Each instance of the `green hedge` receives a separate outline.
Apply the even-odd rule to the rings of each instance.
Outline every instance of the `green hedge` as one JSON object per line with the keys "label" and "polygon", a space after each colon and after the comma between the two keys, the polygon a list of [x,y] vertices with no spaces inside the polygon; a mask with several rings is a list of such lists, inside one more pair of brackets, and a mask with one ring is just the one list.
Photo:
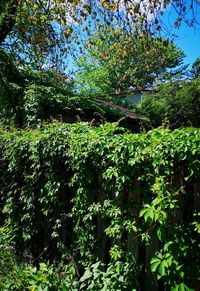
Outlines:
{"label": "green hedge", "polygon": [[30,253],[35,262],[39,259],[59,261],[64,256],[66,261],[74,264],[75,268],[74,281],[84,290],[156,290],[163,287],[167,290],[187,290],[197,288],[198,284],[200,260],[199,247],[200,225],[198,221],[200,211],[199,202],[200,178],[200,129],[188,128],[172,131],[162,128],[139,134],[131,134],[113,124],[108,124],[95,128],[88,124],[67,124],[53,123],[36,130],[12,131],[0,130],[0,152],[1,156],[0,179],[0,193],[1,217],[7,228],[6,239],[12,244],[18,254]]}

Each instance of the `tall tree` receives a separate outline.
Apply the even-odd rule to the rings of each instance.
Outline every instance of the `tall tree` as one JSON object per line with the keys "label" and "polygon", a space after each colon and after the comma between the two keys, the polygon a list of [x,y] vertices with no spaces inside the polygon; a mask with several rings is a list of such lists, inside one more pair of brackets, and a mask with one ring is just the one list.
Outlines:
{"label": "tall tree", "polygon": [[158,39],[154,37],[149,37],[147,33],[140,36],[136,34],[125,34],[121,32],[121,29],[116,29],[116,31],[107,30],[103,33],[97,30],[95,37],[90,38],[87,45],[87,54],[79,61],[80,71],[77,76],[78,84],[77,88],[83,93],[98,95],[104,94],[117,95],[127,94],[127,90],[131,87],[141,90],[151,85],[155,82],[160,82],[173,75],[181,72],[182,68],[174,69],[182,64],[184,55],[183,51],[179,49],[172,43],[168,43],[168,41],[163,39]]}

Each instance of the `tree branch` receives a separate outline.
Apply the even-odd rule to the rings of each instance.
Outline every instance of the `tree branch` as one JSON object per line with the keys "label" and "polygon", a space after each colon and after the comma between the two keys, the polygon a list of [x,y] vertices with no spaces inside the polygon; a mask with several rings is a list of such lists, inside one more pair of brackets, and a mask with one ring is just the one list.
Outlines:
{"label": "tree branch", "polygon": [[7,1],[3,0],[0,5],[0,14],[1,12],[0,18],[1,16],[0,25],[0,45],[2,44],[10,32],[11,32],[16,21],[16,16],[19,5],[19,0],[11,0]]}

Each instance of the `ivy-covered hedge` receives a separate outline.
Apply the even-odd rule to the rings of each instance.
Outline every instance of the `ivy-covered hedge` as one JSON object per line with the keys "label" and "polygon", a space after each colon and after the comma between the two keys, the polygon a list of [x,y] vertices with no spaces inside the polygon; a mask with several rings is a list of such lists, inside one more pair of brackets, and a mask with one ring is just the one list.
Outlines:
{"label": "ivy-covered hedge", "polygon": [[162,128],[139,134],[131,134],[113,124],[108,124],[95,128],[88,124],[68,124],[52,123],[35,130],[11,131],[0,130],[0,201],[2,226],[1,230],[14,247],[18,255],[30,254],[35,262],[39,259],[59,261],[63,255],[66,263],[74,264],[73,285],[66,290],[143,290],[188,290],[197,288],[200,262],[199,241],[200,225],[198,221],[200,214],[199,192],[200,188],[200,129],[188,128],[172,131]]}

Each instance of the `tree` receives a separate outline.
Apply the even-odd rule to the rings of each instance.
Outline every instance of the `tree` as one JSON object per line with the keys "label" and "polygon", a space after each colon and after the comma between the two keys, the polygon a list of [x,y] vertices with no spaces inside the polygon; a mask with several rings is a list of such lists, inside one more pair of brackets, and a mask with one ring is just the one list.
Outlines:
{"label": "tree", "polygon": [[57,7],[55,1],[51,1],[45,0],[46,1],[34,0],[19,0],[17,1],[9,0],[7,1],[2,1],[0,8],[1,15],[0,18],[0,45],[18,58],[22,58],[40,68],[45,64],[53,64],[58,70],[67,41],[67,29],[69,25],[62,25],[62,21],[61,17],[65,13],[61,6]]}
{"label": "tree", "polygon": [[174,128],[190,126],[196,127],[200,127],[200,78],[195,79],[190,81],[185,81],[185,80],[177,82],[163,84],[163,85],[159,87],[157,91],[149,95],[144,97],[142,101],[138,106],[138,112],[142,115],[149,119],[151,126],[156,127],[161,126],[163,121],[166,119],[169,124],[170,128],[174,129]]}
{"label": "tree", "polygon": [[4,50],[0,49],[0,121],[5,124],[20,127],[26,126],[38,122],[38,119],[43,120],[50,119],[51,116],[55,117],[59,114],[63,113],[69,102],[68,99],[73,96],[72,90],[73,84],[71,80],[67,79],[66,75],[51,70],[45,70],[37,72],[33,70],[30,66],[21,66],[10,57]]}
{"label": "tree", "polygon": [[140,36],[134,34],[130,35],[122,33],[119,27],[114,32],[108,29],[104,32],[100,31],[96,32],[95,37],[91,37],[87,44],[87,54],[79,61],[80,71],[77,77],[78,81],[78,88],[82,93],[86,93],[92,95],[106,95],[104,94],[119,95],[126,94],[130,87],[142,90],[156,82],[161,82],[173,74],[177,74],[180,73],[182,68],[179,70],[172,70],[176,67],[181,65],[183,60],[184,55],[183,51],[179,49],[173,44],[164,39],[158,39],[154,37],[150,37],[144,33]]}
{"label": "tree", "polygon": [[18,56],[34,63],[41,68],[42,65],[51,66],[59,70],[63,69],[63,58],[66,58],[68,51],[69,44],[74,42],[79,43],[86,34],[93,33],[94,27],[111,27],[120,26],[124,32],[131,34],[136,33],[141,35],[143,30],[150,35],[159,37],[164,31],[166,26],[163,22],[162,16],[166,9],[174,9],[177,16],[174,24],[178,27],[183,20],[190,26],[196,23],[194,15],[190,11],[196,11],[198,4],[192,0],[187,3],[183,0],[173,0],[133,1],[105,0],[96,1],[90,0],[86,1],[76,0],[2,0],[0,4],[0,46],[10,50]]}
{"label": "tree", "polygon": [[199,78],[200,76],[200,58],[197,58],[195,62],[193,63],[191,73],[192,73],[192,77],[195,78]]}
{"label": "tree", "polygon": [[0,16],[1,14],[0,22],[0,46],[2,43],[10,32],[11,32],[15,23],[15,22],[17,11],[19,4],[19,0],[9,0],[11,1],[2,0],[0,4]]}

